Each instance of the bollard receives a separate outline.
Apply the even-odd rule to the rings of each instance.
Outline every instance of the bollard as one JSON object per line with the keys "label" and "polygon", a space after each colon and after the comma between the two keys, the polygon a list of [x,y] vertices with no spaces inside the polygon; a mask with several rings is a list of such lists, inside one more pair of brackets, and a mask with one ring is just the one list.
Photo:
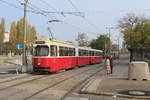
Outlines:
{"label": "bollard", "polygon": [[140,61],[142,62],[138,61],[133,61],[135,62],[131,62],[129,65],[128,72],[128,79],[131,80],[139,80],[140,81],[141,80],[146,81],[150,79],[149,74],[149,68],[148,63],[144,62]]}

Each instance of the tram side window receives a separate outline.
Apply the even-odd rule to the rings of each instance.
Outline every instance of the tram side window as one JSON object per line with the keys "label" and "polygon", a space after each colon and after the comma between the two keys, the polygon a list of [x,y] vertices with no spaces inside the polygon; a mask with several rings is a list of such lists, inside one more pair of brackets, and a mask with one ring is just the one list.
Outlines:
{"label": "tram side window", "polygon": [[51,45],[50,48],[50,55],[53,56],[57,56],[57,46],[55,45]]}
{"label": "tram side window", "polygon": [[64,47],[64,56],[68,56],[68,52],[70,50],[66,47]]}
{"label": "tram side window", "polygon": [[79,50],[78,53],[79,51],[79,56],[83,56],[83,50],[79,49]]}
{"label": "tram side window", "polygon": [[61,46],[59,46],[59,56],[63,56],[63,47]]}
{"label": "tram side window", "polygon": [[95,50],[95,56],[98,56],[97,52]]}
{"label": "tram side window", "polygon": [[69,53],[68,51],[69,55],[70,56],[75,56],[75,48],[69,48]]}
{"label": "tram side window", "polygon": [[59,56],[73,56],[74,53],[72,53],[76,51],[74,50],[73,52],[73,48],[64,47],[60,46],[59,49]]}
{"label": "tram side window", "polygon": [[92,51],[89,51],[89,56],[92,56]]}
{"label": "tram side window", "polygon": [[75,48],[73,48],[73,56],[75,56],[76,55],[75,50]]}
{"label": "tram side window", "polygon": [[96,52],[96,56],[100,56],[100,52]]}
{"label": "tram side window", "polygon": [[95,52],[95,56],[98,56],[98,52]]}
{"label": "tram side window", "polygon": [[87,50],[84,50],[84,55],[82,56],[88,56]]}
{"label": "tram side window", "polygon": [[99,56],[102,56],[102,52],[99,52]]}
{"label": "tram side window", "polygon": [[94,51],[92,51],[92,56],[94,56]]}
{"label": "tram side window", "polygon": [[78,53],[79,51],[79,56],[88,56],[88,50],[84,50],[80,49],[79,49]]}
{"label": "tram side window", "polygon": [[86,50],[83,50],[83,55],[81,56],[86,56]]}
{"label": "tram side window", "polygon": [[88,50],[86,50],[86,56],[90,56],[88,54]]}
{"label": "tram side window", "polygon": [[81,52],[80,48],[78,52],[79,56],[81,56]]}

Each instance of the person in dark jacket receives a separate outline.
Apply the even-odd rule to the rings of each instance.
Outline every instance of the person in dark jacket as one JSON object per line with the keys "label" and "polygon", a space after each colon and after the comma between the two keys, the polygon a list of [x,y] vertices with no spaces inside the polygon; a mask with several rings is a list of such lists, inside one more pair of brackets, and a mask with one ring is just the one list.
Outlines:
{"label": "person in dark jacket", "polygon": [[114,57],[110,56],[110,62],[111,74],[113,73],[113,58]]}

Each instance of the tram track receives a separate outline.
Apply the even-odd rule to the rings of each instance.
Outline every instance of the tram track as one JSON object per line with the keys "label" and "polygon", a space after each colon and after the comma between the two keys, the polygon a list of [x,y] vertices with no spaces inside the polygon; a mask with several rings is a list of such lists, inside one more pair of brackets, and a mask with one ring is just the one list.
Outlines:
{"label": "tram track", "polygon": [[[58,73],[59,74],[45,75],[43,76],[43,75],[42,76],[40,75],[42,77],[39,77],[39,75],[35,75],[35,76],[25,76],[25,77],[21,77],[19,79],[26,79],[26,78],[31,78],[31,79],[28,79],[24,81],[18,82],[19,83],[13,84],[14,85],[7,86],[3,88],[0,88],[0,91],[5,90],[5,89],[11,88],[19,85],[26,84],[26,83],[32,82],[43,78],[46,78],[46,77],[53,78],[53,77],[59,76],[64,73],[60,73],[60,74]],[[0,84],[5,84],[5,83],[12,82],[12,81],[15,81],[18,80],[18,78],[15,78],[15,79],[10,79],[10,80],[2,81],[2,82],[0,82]],[[66,73],[70,73],[70,71],[66,71]],[[72,71],[78,71],[78,70],[72,70]],[[36,77],[32,79],[32,77]],[[85,67],[85,68],[88,68],[88,67]],[[87,70],[84,70],[87,71]],[[90,69],[91,69],[91,68]],[[88,69],[89,70],[89,69]],[[37,77],[37,78],[36,78]]]}
{"label": "tram track", "polygon": [[71,88],[61,99],[61,100],[65,100],[66,97],[70,94],[77,88],[81,86],[83,84],[85,84],[89,82],[92,77],[93,77],[100,72],[104,70],[102,69],[100,69],[100,70],[94,73],[87,77],[83,80],[81,81],[76,85]]}
{"label": "tram track", "polygon": [[[0,88],[0,91],[2,91],[6,89],[14,87],[22,84],[26,84],[26,83],[34,81],[45,77],[46,76],[40,76],[42,77],[34,78],[32,79],[30,76],[31,79],[30,79],[26,81],[25,81],[12,85],[2,88]],[[12,79],[12,81],[13,81],[13,80]]]}
{"label": "tram track", "polygon": [[2,80],[1,79],[0,84],[5,83],[16,80],[25,78],[30,77],[32,76],[30,75],[26,75],[28,76],[19,76],[11,77],[7,77],[7,79]]}
{"label": "tram track", "polygon": [[[65,100],[67,96],[68,98],[69,96],[69,95],[73,93],[77,88],[81,88],[77,91],[75,92],[79,93],[81,91],[78,91],[82,88],[83,88],[84,85],[88,83],[91,79],[105,69],[100,69],[100,70],[92,74],[88,77],[81,81],[76,85],[74,86],[62,97],[61,98],[60,100]],[[115,62],[114,65],[115,65],[119,63]],[[102,73],[101,72],[101,74],[102,74]]]}
{"label": "tram track", "polygon": [[[5,93],[7,93],[8,89],[10,90],[16,88],[16,89],[19,88],[21,89],[21,87],[28,86],[27,88],[29,88],[26,90],[30,90],[28,85],[30,85],[32,89],[32,85],[34,88],[34,83],[38,83],[45,84],[45,83],[41,83],[45,81],[43,80],[47,79],[49,80],[48,82],[52,85],[48,85],[48,84],[43,87],[38,87],[40,88],[35,89],[29,94],[27,96],[26,95],[24,100],[27,100],[47,90],[60,84],[74,77],[76,77],[81,74],[83,73],[84,74],[86,72],[90,72],[90,70],[95,70],[101,65],[95,65],[93,66],[88,66],[81,68],[79,68],[77,69],[64,72],[50,75],[46,75],[39,77],[38,75],[35,79],[35,77],[32,79],[21,82],[20,82],[16,84],[11,85],[11,83],[8,87],[8,85],[5,86],[4,84],[4,88],[2,88],[1,87],[0,92],[3,91]],[[12,93],[10,94],[7,95],[13,96],[16,95]],[[21,94],[21,92],[18,93]],[[8,81],[7,83],[9,83]]]}
{"label": "tram track", "polygon": [[[90,70],[94,68],[92,68],[81,72],[74,75],[72,75],[68,77],[53,84],[48,86],[49,87],[44,88],[39,91],[38,91],[31,95],[25,98],[24,100],[28,100],[33,97],[45,91],[58,85],[70,79],[78,76],[84,73],[87,73],[87,71],[92,71]],[[89,77],[91,77],[97,73],[103,70],[103,68],[99,69],[101,70],[95,72],[95,71],[89,76],[87,76],[84,80],[79,83],[80,84],[85,81],[88,80]],[[67,94],[71,92],[70,90]],[[75,87],[77,86],[73,87],[73,90]],[[94,70],[97,69],[96,67]],[[71,90],[72,90],[72,89],[71,88]]]}
{"label": "tram track", "polygon": [[[73,92],[80,93],[80,91],[84,86],[85,85],[90,81],[91,81],[92,77],[97,76],[97,74],[101,73],[99,74],[102,75],[101,77],[103,77],[104,74],[99,72],[103,71],[103,69],[102,69],[98,71],[97,72],[92,74],[88,77],[84,79],[84,80],[80,82],[72,88],[71,87],[70,91],[69,91],[59,100],[65,100],[67,96],[68,98],[70,94],[71,95]],[[116,62],[115,61],[114,66],[120,63]],[[77,89],[78,87],[78,91]]]}

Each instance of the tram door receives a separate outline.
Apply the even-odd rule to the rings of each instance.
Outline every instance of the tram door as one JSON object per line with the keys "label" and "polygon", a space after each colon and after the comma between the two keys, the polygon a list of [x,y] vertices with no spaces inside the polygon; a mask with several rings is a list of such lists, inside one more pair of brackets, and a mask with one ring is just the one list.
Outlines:
{"label": "tram door", "polygon": [[58,70],[59,69],[58,66],[57,51],[57,46],[55,45],[51,45],[50,48],[50,53],[51,59],[50,63],[51,61],[51,66],[54,70]]}
{"label": "tram door", "polygon": [[50,56],[57,56],[57,46],[55,45],[51,45],[50,48]]}

